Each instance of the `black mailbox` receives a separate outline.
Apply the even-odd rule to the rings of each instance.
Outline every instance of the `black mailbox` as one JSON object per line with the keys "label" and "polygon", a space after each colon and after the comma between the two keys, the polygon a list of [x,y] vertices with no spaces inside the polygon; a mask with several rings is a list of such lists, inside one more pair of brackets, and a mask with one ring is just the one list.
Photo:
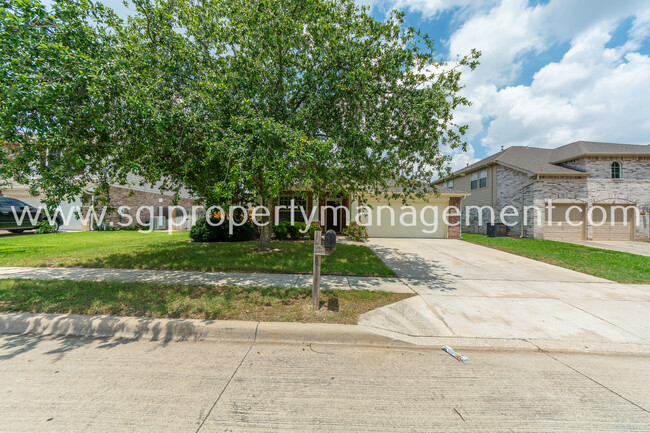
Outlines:
{"label": "black mailbox", "polygon": [[335,231],[330,229],[325,233],[324,247],[328,249],[335,249],[336,247],[336,235]]}

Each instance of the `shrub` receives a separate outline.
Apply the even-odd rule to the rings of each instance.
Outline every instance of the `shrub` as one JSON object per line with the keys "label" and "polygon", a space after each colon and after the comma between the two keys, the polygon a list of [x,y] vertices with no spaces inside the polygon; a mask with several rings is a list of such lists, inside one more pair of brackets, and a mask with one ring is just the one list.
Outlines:
{"label": "shrub", "polygon": [[233,226],[233,232],[231,236],[229,233],[229,224],[225,220],[222,224],[216,225],[210,225],[204,217],[193,225],[190,232],[190,238],[196,242],[237,242],[254,240],[257,236],[257,232],[256,228],[251,221],[246,221],[242,226]]}
{"label": "shrub", "polygon": [[359,242],[368,239],[367,228],[364,226],[360,225],[355,222],[353,222],[343,229],[342,233],[350,238],[350,240]]}
{"label": "shrub", "polygon": [[287,240],[291,234],[293,228],[292,227],[290,221],[281,221],[273,226],[273,233],[275,238],[279,240]]}
{"label": "shrub", "polygon": [[300,240],[305,239],[307,233],[305,232],[306,226],[307,225],[303,222],[295,222],[294,226],[292,227],[291,234],[291,238],[295,240]]}
{"label": "shrub", "polygon": [[309,228],[308,233],[307,233],[310,240],[313,240],[315,231],[323,231],[320,225],[318,224],[312,223]]}
{"label": "shrub", "polygon": [[313,240],[314,233],[316,230],[320,230],[320,226],[316,224],[311,224],[308,231],[305,232],[307,225],[302,222],[295,222],[292,226],[289,221],[282,221],[273,226],[274,237],[279,240],[285,240],[289,239],[296,240],[300,240],[304,239],[308,236]]}
{"label": "shrub", "polygon": [[[239,226],[233,226],[233,234],[229,235],[228,242],[240,242],[253,240],[258,237],[258,232],[256,226],[248,219],[243,225]],[[222,225],[225,226],[226,233],[228,233],[228,225],[225,221]]]}
{"label": "shrub", "polygon": [[59,229],[59,225],[57,224],[51,225],[48,220],[44,220],[37,223],[36,227],[35,234],[48,234],[57,233]]}

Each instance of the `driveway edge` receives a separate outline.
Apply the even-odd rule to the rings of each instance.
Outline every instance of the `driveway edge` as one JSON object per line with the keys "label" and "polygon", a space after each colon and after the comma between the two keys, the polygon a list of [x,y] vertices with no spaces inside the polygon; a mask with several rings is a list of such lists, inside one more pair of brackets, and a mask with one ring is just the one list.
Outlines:
{"label": "driveway edge", "polygon": [[650,345],[566,341],[452,337],[414,337],[372,329],[364,326],[351,325],[279,322],[140,318],[128,317],[16,313],[0,313],[0,334],[98,338],[163,341],[232,341],[258,343],[327,344],[432,349],[440,349],[442,345],[449,345],[459,350],[534,351],[650,355]]}

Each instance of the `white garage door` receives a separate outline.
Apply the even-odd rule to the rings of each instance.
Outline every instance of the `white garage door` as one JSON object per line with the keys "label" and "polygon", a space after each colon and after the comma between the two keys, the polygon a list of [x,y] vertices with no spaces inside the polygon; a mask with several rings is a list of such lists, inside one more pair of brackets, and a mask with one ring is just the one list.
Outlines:
{"label": "white garage door", "polygon": [[367,204],[372,206],[371,219],[367,228],[369,237],[428,238],[447,238],[447,227],[443,219],[443,213],[448,204],[448,200],[431,200],[427,203],[423,201],[410,202],[405,206],[412,206],[412,209],[403,209],[401,201],[394,201],[389,205],[387,201],[371,201]]}
{"label": "white garage door", "polygon": [[[595,241],[626,241],[633,240],[634,212],[632,209],[624,210],[620,206],[624,207],[629,205],[621,205],[617,208],[613,205],[595,205],[592,213],[593,217],[592,228],[592,239]],[[625,212],[627,212],[627,222],[625,219]],[[603,207],[601,209],[597,206]]]}
{"label": "white garage door", "polygon": [[[585,229],[584,225],[585,213],[585,206],[573,204],[555,204],[551,212],[551,223],[549,226],[548,217],[548,208],[544,221],[545,227],[544,234],[544,238],[549,240],[564,241],[573,241],[585,239]],[[573,208],[570,206],[579,206]]]}

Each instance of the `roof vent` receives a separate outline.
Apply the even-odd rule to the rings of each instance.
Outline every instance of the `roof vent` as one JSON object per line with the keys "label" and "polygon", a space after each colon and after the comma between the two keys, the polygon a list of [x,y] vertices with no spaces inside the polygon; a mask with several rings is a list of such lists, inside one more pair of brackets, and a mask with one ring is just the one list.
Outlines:
{"label": "roof vent", "polygon": [[504,146],[502,144],[501,149],[502,152],[504,150]]}

